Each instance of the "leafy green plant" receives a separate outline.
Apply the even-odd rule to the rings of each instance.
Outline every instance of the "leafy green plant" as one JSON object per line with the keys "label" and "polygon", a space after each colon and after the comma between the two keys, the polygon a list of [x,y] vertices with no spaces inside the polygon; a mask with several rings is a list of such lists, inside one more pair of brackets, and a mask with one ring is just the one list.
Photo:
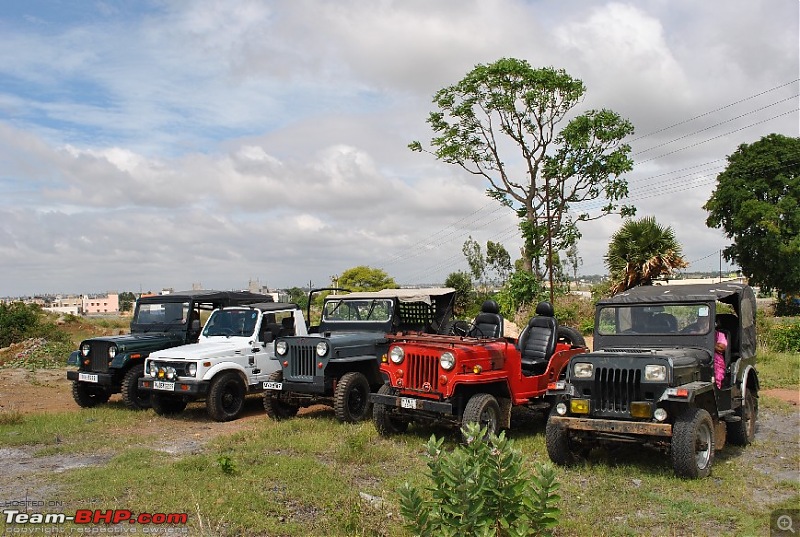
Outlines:
{"label": "leafy green plant", "polygon": [[226,455],[220,455],[217,459],[218,464],[222,472],[226,475],[232,475],[236,473],[236,468],[235,464],[233,460],[230,456]]}
{"label": "leafy green plant", "polygon": [[442,450],[443,440],[431,436],[426,446],[431,487],[422,492],[406,483],[400,491],[400,508],[409,529],[420,536],[519,536],[546,535],[557,523],[556,517],[559,511],[554,505],[560,499],[556,492],[559,486],[553,467],[548,464],[537,464],[533,475],[529,477],[523,466],[523,458],[504,434],[487,436],[487,431],[476,424],[467,424],[463,431],[469,441],[450,452]]}

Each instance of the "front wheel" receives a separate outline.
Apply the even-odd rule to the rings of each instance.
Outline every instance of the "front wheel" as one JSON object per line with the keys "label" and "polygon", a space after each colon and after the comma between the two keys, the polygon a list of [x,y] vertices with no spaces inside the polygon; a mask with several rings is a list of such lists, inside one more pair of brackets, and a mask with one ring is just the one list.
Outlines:
{"label": "front wheel", "polygon": [[91,408],[99,404],[106,403],[109,399],[111,394],[105,389],[99,386],[92,385],[77,381],[73,381],[72,390],[72,394],[74,399],[78,405],[84,408]]}
{"label": "front wheel", "polygon": [[[386,436],[403,433],[408,429],[409,422],[393,416],[385,404],[379,403],[373,404],[373,421],[377,431],[382,436]],[[377,392],[380,395],[387,395],[391,394],[393,390],[388,384],[383,384]]]}
{"label": "front wheel", "polygon": [[[264,394],[263,405],[269,417],[274,420],[282,420],[294,417],[299,412],[299,406],[287,403],[281,399],[281,392],[276,392],[268,389]],[[283,371],[275,371],[268,376],[268,382],[282,382],[283,378]]]}
{"label": "front wheel", "polygon": [[220,375],[213,379],[206,401],[207,411],[209,416],[216,421],[222,422],[234,420],[241,412],[244,406],[246,392],[246,388],[243,382],[237,373],[233,372],[228,372]]}
{"label": "front wheel", "polygon": [[689,478],[702,478],[710,475],[714,456],[714,425],[710,414],[704,409],[691,407],[684,410],[677,418],[673,427],[673,433],[671,451],[673,467],[677,475]]}
{"label": "front wheel", "polygon": [[756,397],[749,388],[746,388],[743,404],[737,412],[740,421],[727,423],[727,432],[730,443],[743,446],[750,444],[755,438],[758,409],[758,403]]}
{"label": "front wheel", "polygon": [[500,430],[501,415],[499,405],[497,401],[492,395],[484,393],[479,393],[472,396],[468,401],[465,407],[462,418],[462,427],[470,423],[475,423],[480,427],[486,429],[487,436],[492,435],[497,435]]}
{"label": "front wheel", "polygon": [[126,373],[123,379],[121,393],[122,391],[122,399],[127,408],[134,410],[143,410],[150,407],[150,396],[149,392],[138,390],[138,379],[144,376],[144,364],[137,364],[130,368]]}
{"label": "front wheel", "polygon": [[546,426],[546,447],[550,460],[556,464],[563,466],[574,464],[579,458],[574,447],[568,430],[555,424],[548,418]]}
{"label": "front wheel", "polygon": [[369,401],[369,395],[371,391],[369,383],[367,379],[362,373],[356,372],[350,372],[343,375],[337,383],[334,395],[334,408],[336,416],[340,421],[354,423],[369,418],[372,409],[372,405]]}
{"label": "front wheel", "polygon": [[169,416],[177,414],[183,411],[187,407],[187,402],[182,400],[171,397],[155,394],[151,394],[151,404],[154,411],[161,416]]}

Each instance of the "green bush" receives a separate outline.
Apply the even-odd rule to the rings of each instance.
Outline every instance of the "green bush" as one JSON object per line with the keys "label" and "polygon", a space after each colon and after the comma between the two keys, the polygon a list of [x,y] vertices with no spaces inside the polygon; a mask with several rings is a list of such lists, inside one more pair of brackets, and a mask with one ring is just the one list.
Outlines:
{"label": "green bush", "polygon": [[757,323],[758,335],[762,344],[771,350],[777,352],[800,352],[800,319],[786,319],[766,318],[761,322]]}
{"label": "green bush", "polygon": [[443,439],[437,440],[433,435],[427,443],[428,464],[432,486],[423,493],[407,484],[400,490],[401,502],[401,513],[406,520],[406,526],[416,534],[422,536],[525,536],[548,535],[557,522],[556,517],[559,511],[554,505],[560,498],[555,492],[559,486],[556,480],[555,471],[549,464],[537,464],[533,476],[523,469],[523,458],[504,434],[486,436],[486,429],[472,423],[464,427],[464,434],[470,440],[449,452],[442,451]]}
{"label": "green bush", "polygon": [[0,347],[6,347],[14,343],[20,342],[28,338],[36,336],[40,322],[41,308],[37,305],[14,302],[9,304],[0,304]]}

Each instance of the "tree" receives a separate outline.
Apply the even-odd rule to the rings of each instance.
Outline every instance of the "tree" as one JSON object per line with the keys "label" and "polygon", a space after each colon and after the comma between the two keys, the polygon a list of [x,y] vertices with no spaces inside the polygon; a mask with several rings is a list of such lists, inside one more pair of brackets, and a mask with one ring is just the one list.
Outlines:
{"label": "tree", "polygon": [[357,266],[344,271],[338,279],[338,286],[354,291],[376,291],[387,288],[397,288],[398,286],[393,278],[389,277],[385,271],[367,266]]}
{"label": "tree", "polygon": [[463,316],[467,313],[474,301],[474,295],[472,282],[468,273],[461,271],[449,274],[444,283],[444,286],[454,288],[456,291],[454,309],[455,316]]}
{"label": "tree", "polygon": [[507,281],[513,269],[509,253],[501,243],[497,243],[491,241],[487,241],[486,250],[487,248],[486,262],[487,266],[493,271],[499,282],[502,286]]}
{"label": "tree", "polygon": [[308,304],[308,296],[307,292],[300,288],[296,287],[293,287],[289,289],[288,288],[287,293],[289,297],[289,301],[295,303],[301,308],[306,308]]}
{"label": "tree", "polygon": [[132,311],[136,298],[135,294],[131,292],[123,292],[119,294],[119,310],[122,312],[128,312]]}
{"label": "tree", "polygon": [[606,256],[604,258],[606,266],[609,270],[612,282],[611,291],[615,294],[638,285],[650,285],[652,281],[662,276],[670,276],[677,268],[685,268],[687,264],[682,256],[682,246],[677,240],[671,227],[664,228],[656,222],[655,218],[651,216],[636,220],[632,219],[626,220],[620,229],[612,235]]}
{"label": "tree", "polygon": [[737,263],[752,285],[760,286],[764,290],[776,290],[790,294],[800,293],[800,138],[771,134],[754,143],[740,145],[734,154],[729,156],[727,168],[717,177],[717,186],[704,207],[709,213],[706,223],[709,227],[722,228],[728,238],[734,242],[723,250],[724,257],[729,261]]}
{"label": "tree", "polygon": [[462,252],[464,255],[470,268],[471,275],[478,281],[483,291],[485,291],[485,285],[486,261],[483,255],[480,244],[470,236],[469,236],[462,246]]}
{"label": "tree", "polygon": [[[458,83],[437,91],[433,100],[440,110],[430,113],[427,121],[436,135],[431,140],[432,151],[426,150],[440,160],[457,165],[472,174],[482,177],[489,181],[488,195],[516,211],[525,243],[523,250],[524,269],[544,279],[551,265],[549,258],[555,250],[570,248],[580,236],[576,222],[594,219],[615,212],[625,215],[634,215],[634,208],[617,204],[628,194],[627,181],[619,175],[631,170],[630,147],[620,141],[634,132],[632,124],[611,110],[590,110],[571,119],[559,133],[556,128],[582,99],[586,90],[583,83],[567,74],[564,70],[550,67],[534,69],[524,60],[505,58],[487,65],[479,64]],[[580,213],[574,220],[568,210],[577,203],[604,200],[598,215]],[[408,145],[412,150],[423,151],[422,143],[415,141]]]}

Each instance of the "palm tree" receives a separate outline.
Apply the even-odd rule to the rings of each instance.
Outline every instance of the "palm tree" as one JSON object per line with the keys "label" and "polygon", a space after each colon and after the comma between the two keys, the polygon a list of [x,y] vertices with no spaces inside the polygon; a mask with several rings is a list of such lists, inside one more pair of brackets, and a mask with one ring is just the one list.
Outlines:
{"label": "palm tree", "polygon": [[677,269],[688,266],[682,255],[682,247],[676,239],[671,227],[664,228],[657,223],[654,217],[644,217],[637,220],[629,219],[625,221],[620,229],[612,235],[607,254],[604,258],[606,266],[609,270],[612,281],[611,292],[615,294],[638,285],[648,285],[661,276],[669,276]]}

